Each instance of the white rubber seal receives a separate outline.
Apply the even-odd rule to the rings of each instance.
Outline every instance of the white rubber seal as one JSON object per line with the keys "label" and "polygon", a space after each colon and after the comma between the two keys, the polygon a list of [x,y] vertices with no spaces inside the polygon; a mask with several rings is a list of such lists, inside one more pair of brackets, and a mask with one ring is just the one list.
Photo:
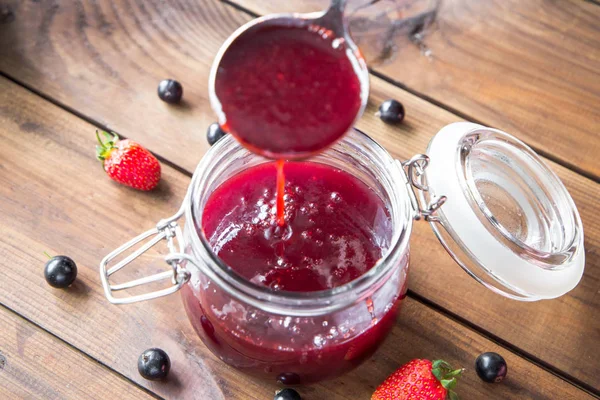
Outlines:
{"label": "white rubber seal", "polygon": [[[450,226],[453,232],[448,232],[456,242],[469,250],[475,258],[470,264],[476,264],[488,275],[494,277],[502,285],[536,299],[556,298],[572,290],[579,282],[583,273],[585,261],[583,245],[583,231],[579,237],[580,241],[576,254],[558,269],[545,269],[516,253],[492,235],[471,207],[459,179],[460,156],[458,149],[465,135],[479,129],[487,129],[480,125],[464,122],[449,124],[438,132],[431,142],[427,151],[430,161],[426,171],[427,180],[431,193],[437,196],[446,195],[447,200],[438,213],[443,225]],[[579,215],[575,209],[576,216],[579,220]]]}

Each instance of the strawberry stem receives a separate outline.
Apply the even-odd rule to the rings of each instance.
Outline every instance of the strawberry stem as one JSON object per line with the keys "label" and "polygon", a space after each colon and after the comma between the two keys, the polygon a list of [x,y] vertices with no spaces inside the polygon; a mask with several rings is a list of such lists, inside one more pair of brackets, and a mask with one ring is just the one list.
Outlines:
{"label": "strawberry stem", "polygon": [[456,386],[461,375],[464,369],[459,369],[453,370],[449,363],[443,360],[436,360],[432,362],[432,373],[438,380],[441,384],[448,392],[448,400],[458,400],[458,396],[453,390]]}
{"label": "strawberry stem", "polygon": [[459,398],[457,394],[453,391],[449,391],[448,394],[448,399],[451,400],[459,400]]}
{"label": "strawberry stem", "polygon": [[103,140],[100,136],[100,131],[96,130],[96,137],[99,143],[96,147],[96,154],[98,159],[102,161],[106,159],[112,150],[112,149],[116,148],[116,144],[119,140],[119,136],[115,133],[109,133],[105,131],[102,131],[103,136],[107,139]]}
{"label": "strawberry stem", "polygon": [[449,390],[454,389],[452,388],[456,387],[457,382],[458,382],[456,378],[452,378],[450,379],[444,379],[440,381],[443,387]]}
{"label": "strawberry stem", "polygon": [[104,146],[104,144],[100,137],[99,132],[100,131],[96,130],[96,137],[99,143],[103,148]]}

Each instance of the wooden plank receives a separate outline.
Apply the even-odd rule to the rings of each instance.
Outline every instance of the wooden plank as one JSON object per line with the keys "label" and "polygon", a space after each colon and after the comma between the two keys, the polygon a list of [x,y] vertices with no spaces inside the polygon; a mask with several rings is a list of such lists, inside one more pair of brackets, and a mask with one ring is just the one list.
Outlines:
{"label": "wooden plank", "polygon": [[[135,192],[109,181],[94,158],[94,127],[0,77],[0,139],[10,150],[0,160],[0,204],[5,216],[1,221],[0,264],[0,301],[59,337],[134,381],[167,398],[190,399],[269,399],[273,394],[277,385],[252,379],[229,367],[210,354],[193,332],[178,296],[122,307],[108,304],[99,282],[97,267],[99,260],[108,252],[136,233],[148,228],[156,220],[173,212],[183,197],[189,178],[164,165],[164,178],[157,191],[149,193]],[[368,398],[376,386],[399,365],[414,357],[446,357],[448,361],[469,367],[460,392],[465,398],[515,398],[546,399],[584,399],[590,396],[552,374],[489,341],[485,338],[412,299],[406,299],[399,323],[381,351],[363,366],[346,376],[330,382],[300,389],[307,399],[345,399]],[[45,283],[41,269],[44,250],[54,253],[67,253],[78,262],[79,276],[76,286],[66,291],[52,289]],[[136,370],[136,361],[140,352],[151,346],[159,346],[170,354],[173,364],[171,380],[165,383],[154,383],[141,379]],[[500,352],[506,356],[511,368],[510,377],[504,385],[486,385],[480,382],[471,367],[477,354],[488,350]],[[158,268],[163,260],[153,255],[144,260],[143,270]],[[120,272],[126,280],[139,276],[135,266]]]}
{"label": "wooden plank", "polygon": [[[600,176],[598,128],[600,123],[600,7],[592,2],[579,0],[555,1],[549,0],[519,1],[450,0],[441,2],[436,25],[429,32],[424,42],[432,53],[431,57],[424,57],[418,47],[408,42],[406,30],[396,38],[398,51],[392,60],[380,65],[371,65],[376,71],[425,96],[486,124],[514,133],[539,150],[597,180]],[[299,11],[307,12],[325,9],[328,0],[264,1],[254,0],[235,0],[234,2],[258,14]],[[364,0],[350,0],[350,7],[368,2]],[[387,2],[387,8],[393,7],[394,2]],[[385,9],[383,1],[377,7]],[[364,8],[360,15],[369,14]]]}
{"label": "wooden plank", "polygon": [[[117,1],[80,2],[72,0],[59,2],[22,2],[18,0],[7,0],[4,7],[15,15],[8,23],[0,24],[0,70],[30,85],[113,130],[129,135],[135,132],[148,131],[149,137],[145,144],[191,171],[208,147],[205,134],[206,127],[215,120],[208,103],[208,72],[213,58],[224,37],[249,18],[214,1],[199,2]],[[157,95],[158,82],[166,78],[176,78],[183,84],[185,104],[175,108],[161,101]],[[188,151],[181,154],[184,147]]]}
{"label": "wooden plank", "polygon": [[22,318],[0,306],[0,378],[0,398],[7,400],[14,399],[105,399],[109,398],[122,399],[148,399],[155,398],[111,371]]}
{"label": "wooden plank", "polygon": [[[12,23],[0,27],[0,44],[8,31],[19,34],[0,48],[0,67],[35,87],[85,114],[120,130],[127,136],[137,139],[159,154],[191,171],[204,150],[204,122],[212,119],[204,93],[209,59],[229,33],[249,17],[220,2],[205,0],[200,8],[196,2],[181,1],[173,5],[154,2],[123,2],[98,2],[91,12],[62,2],[57,8],[47,3],[11,3],[16,16]],[[417,224],[412,242],[413,265],[410,286],[412,290],[557,369],[592,387],[600,388],[600,349],[596,344],[599,338],[600,320],[594,317],[600,306],[600,216],[597,212],[600,186],[564,168],[552,164],[571,192],[581,212],[586,232],[587,268],[583,280],[577,289],[561,299],[530,304],[524,304],[506,300],[477,285],[463,274],[443,251],[425,224]],[[373,76],[370,105],[359,125],[398,158],[405,159],[424,150],[430,137],[441,127],[460,118],[387,83]],[[167,71],[151,60],[153,55],[169,49],[168,72],[184,82],[188,106],[182,109],[169,107],[159,101],[154,92],[155,84]],[[405,104],[408,114],[405,123],[399,127],[386,126],[373,115],[381,99],[396,97]],[[148,215],[146,222],[169,214],[178,206],[174,204],[161,215]],[[102,59],[115,73],[109,73],[98,66]],[[197,58],[188,57],[196,51],[202,52]],[[123,218],[128,217],[126,211],[118,211]],[[50,29],[54,34],[50,36],[42,33]],[[37,42],[38,50],[31,50]],[[97,56],[90,55],[94,48]]]}

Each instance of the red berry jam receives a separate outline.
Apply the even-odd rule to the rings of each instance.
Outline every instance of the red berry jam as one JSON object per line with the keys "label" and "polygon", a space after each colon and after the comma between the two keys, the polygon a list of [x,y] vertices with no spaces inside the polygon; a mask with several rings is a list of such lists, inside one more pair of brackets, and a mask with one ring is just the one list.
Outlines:
{"label": "red berry jam", "polygon": [[224,129],[234,134],[240,142],[253,151],[274,158],[289,158],[304,157],[330,146],[351,127],[361,107],[361,86],[353,65],[346,55],[348,48],[343,41],[312,27],[305,27],[262,25],[245,32],[231,44],[220,61],[215,80],[215,91],[226,119]]}
{"label": "red berry jam", "polygon": [[[269,288],[275,292],[313,292],[317,297],[320,291],[335,288],[350,282],[369,271],[389,247],[392,234],[391,217],[382,199],[360,180],[343,171],[327,165],[314,162],[290,162],[285,164],[284,211],[285,225],[278,225],[276,211],[276,162],[271,162],[252,167],[227,179],[208,198],[202,216],[202,231],[214,253],[240,276],[257,285]],[[249,373],[281,381],[285,384],[307,383],[337,376],[358,365],[375,351],[394,324],[401,300],[405,295],[406,268],[396,268],[399,272],[389,277],[380,289],[371,296],[331,314],[301,318],[275,314],[240,302],[203,276],[195,275],[183,289],[184,303],[192,324],[207,346],[224,361]],[[405,256],[400,263],[407,264]]]}

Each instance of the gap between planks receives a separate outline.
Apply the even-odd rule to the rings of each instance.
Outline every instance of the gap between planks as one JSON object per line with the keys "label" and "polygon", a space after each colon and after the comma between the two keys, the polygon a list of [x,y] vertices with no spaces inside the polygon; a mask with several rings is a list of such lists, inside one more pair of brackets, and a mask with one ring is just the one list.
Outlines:
{"label": "gap between planks", "polygon": [[54,338],[63,344],[83,355],[88,359],[96,363],[106,369],[147,394],[159,400],[167,400],[151,391],[143,386],[140,385],[126,376],[85,352],[66,341],[32,320],[21,314],[1,302],[0,307],[17,316]]}

